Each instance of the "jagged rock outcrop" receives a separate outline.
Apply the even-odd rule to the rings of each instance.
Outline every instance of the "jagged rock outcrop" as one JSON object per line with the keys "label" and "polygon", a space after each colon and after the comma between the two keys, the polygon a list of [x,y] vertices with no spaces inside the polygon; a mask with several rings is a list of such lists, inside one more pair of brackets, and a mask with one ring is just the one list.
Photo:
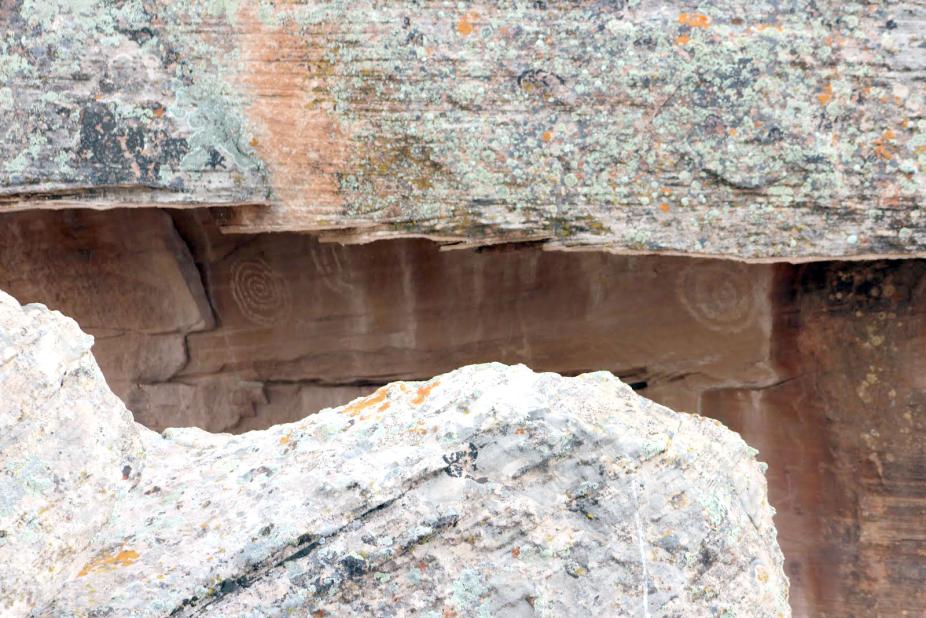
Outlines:
{"label": "jagged rock outcrop", "polygon": [[673,412],[638,396],[607,372],[568,378],[497,364],[470,366],[422,383],[394,383],[370,396],[287,425],[236,436],[209,434],[195,429],[167,430],[162,436],[135,424],[120,402],[109,393],[90,353],[91,340],[72,321],[40,306],[23,307],[6,294],[0,295],[1,393],[0,607],[9,615],[67,616],[93,611],[118,615],[270,615],[292,609],[312,615],[395,615],[411,611],[427,615],[722,615],[725,611],[754,616],[789,615],[787,589],[761,465],[745,442],[715,421]]}
{"label": "jagged rock outcrop", "polygon": [[9,616],[23,615],[31,608],[44,606],[61,588],[63,582],[76,577],[91,548],[94,537],[113,516],[117,503],[131,492],[131,478],[141,467],[146,454],[136,425],[120,401],[110,391],[90,352],[93,338],[82,333],[74,321],[37,304],[21,307],[16,300],[0,291],[0,615]]}

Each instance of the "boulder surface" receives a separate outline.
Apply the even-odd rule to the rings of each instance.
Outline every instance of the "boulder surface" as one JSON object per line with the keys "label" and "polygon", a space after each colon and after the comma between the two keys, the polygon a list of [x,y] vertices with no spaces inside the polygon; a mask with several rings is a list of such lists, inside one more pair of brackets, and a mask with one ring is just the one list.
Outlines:
{"label": "boulder surface", "polygon": [[397,382],[339,408],[327,409],[298,422],[236,436],[176,428],[157,434],[134,423],[122,403],[110,392],[90,352],[92,341],[69,319],[40,305],[24,306],[0,292],[0,611],[11,616],[129,615],[134,616],[420,615],[424,616],[707,615],[789,616],[788,591],[761,464],[744,440],[715,421],[674,412],[640,397],[608,372],[590,373],[571,378],[498,363],[465,367],[420,383]]}

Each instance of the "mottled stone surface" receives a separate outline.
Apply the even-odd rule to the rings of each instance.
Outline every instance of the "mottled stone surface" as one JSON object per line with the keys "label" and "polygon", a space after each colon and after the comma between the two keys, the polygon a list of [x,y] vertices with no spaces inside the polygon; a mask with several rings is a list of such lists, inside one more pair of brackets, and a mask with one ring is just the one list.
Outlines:
{"label": "mottled stone surface", "polygon": [[704,394],[701,408],[745,437],[769,464],[769,494],[778,512],[775,519],[787,564],[793,612],[799,616],[919,616],[926,607],[926,394],[924,354],[926,343],[926,263],[920,260],[818,263],[780,270],[775,288],[772,364],[784,379],[763,389],[728,387]]}
{"label": "mottled stone surface", "polygon": [[11,615],[72,616],[89,612],[118,615],[274,615],[289,610],[312,615],[567,615],[790,615],[786,580],[765,491],[764,468],[741,438],[713,420],[675,413],[644,399],[606,372],[567,378],[499,364],[472,366],[420,383],[395,383],[341,408],[327,409],[300,422],[238,436],[208,434],[197,429],[169,430],[161,436],[137,425],[106,387],[89,351],[91,340],[60,314],[0,296],[4,440],[0,461],[5,488],[0,521],[0,605]]}
{"label": "mottled stone surface", "polygon": [[923,253],[926,233],[918,206],[926,194],[926,101],[924,90],[926,6],[916,1],[877,3],[837,0],[659,2],[582,0],[571,2],[427,2],[232,0],[19,0],[0,7],[0,209],[130,205],[228,205],[227,231],[329,230],[343,240],[419,235],[450,241],[545,240],[550,247],[601,247],[612,251],[710,254],[757,260]]}

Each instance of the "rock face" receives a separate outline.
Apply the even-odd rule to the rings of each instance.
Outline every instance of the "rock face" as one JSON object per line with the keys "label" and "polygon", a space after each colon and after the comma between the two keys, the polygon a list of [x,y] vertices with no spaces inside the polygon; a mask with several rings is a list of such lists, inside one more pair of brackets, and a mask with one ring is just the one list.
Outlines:
{"label": "rock face", "polygon": [[77,576],[92,548],[92,539],[114,514],[117,502],[128,496],[132,483],[127,479],[143,466],[144,452],[137,425],[120,401],[109,390],[89,350],[94,340],[81,332],[73,320],[34,304],[21,308],[13,298],[0,291],[0,612],[5,616],[23,615],[31,608],[44,606],[61,587],[62,582]]}
{"label": "rock face", "polygon": [[620,252],[663,252],[759,259],[924,254],[926,223],[918,208],[926,195],[926,102],[920,85],[926,69],[922,1],[883,2],[735,0],[518,2],[428,2],[212,0],[43,0],[0,5],[0,209],[228,205],[225,229],[237,232],[325,230],[351,240],[424,235],[444,241],[485,244],[502,240],[541,240],[555,247],[598,247]]}
{"label": "rock face", "polygon": [[13,298],[0,294],[1,422],[0,608],[11,615],[69,616],[93,612],[116,615],[273,615],[290,610],[311,615],[572,615],[789,615],[787,587],[761,465],[745,442],[713,420],[675,413],[642,398],[607,372],[568,378],[497,364],[470,366],[422,383],[394,383],[338,409],[328,409],[299,422],[239,436],[213,435],[195,429],[169,430],[161,436],[137,425],[105,385],[89,351],[92,342],[67,318],[38,306],[21,307]]}
{"label": "rock face", "polygon": [[697,412],[703,392],[725,386],[752,387],[769,385],[781,379],[770,366],[770,296],[775,267],[665,256],[621,256],[595,252],[552,252],[524,244],[446,252],[426,240],[404,240],[342,247],[299,234],[224,235],[208,213],[121,210],[0,213],[0,287],[25,303],[39,302],[67,313],[97,340],[93,351],[111,387],[146,427],[195,426],[211,431],[237,433],[303,418],[307,411],[343,403],[394,380],[419,380],[466,365],[497,361],[570,375],[599,369],[611,371],[649,397],[676,410]]}
{"label": "rock face", "polygon": [[0,286],[24,302],[43,302],[73,317],[97,340],[93,351],[112,390],[125,401],[139,423],[153,429],[192,425],[213,431],[237,433],[301,419],[309,412],[364,396],[393,380],[418,380],[465,365],[495,360],[570,375],[604,368],[645,396],[672,409],[711,416],[742,435],[770,465],[767,478],[795,616],[916,615],[925,606],[926,506],[922,445],[926,439],[926,382],[922,379],[926,326],[926,260],[825,262],[805,264],[747,264],[669,256],[623,256],[592,252],[555,252],[524,244],[446,251],[427,241],[411,239],[341,247],[296,234],[223,235],[206,212],[120,211],[11,212],[0,216]]}

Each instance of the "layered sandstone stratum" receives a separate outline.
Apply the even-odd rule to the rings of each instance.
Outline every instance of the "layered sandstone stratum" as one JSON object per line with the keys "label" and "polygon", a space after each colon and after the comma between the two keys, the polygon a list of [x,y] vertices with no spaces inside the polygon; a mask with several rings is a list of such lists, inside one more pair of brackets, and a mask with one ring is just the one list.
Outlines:
{"label": "layered sandstone stratum", "polygon": [[766,493],[764,466],[740,437],[713,420],[674,412],[640,397],[608,372],[591,373],[571,378],[498,364],[469,366],[421,383],[391,383],[372,395],[286,425],[235,436],[178,428],[158,434],[138,425],[108,388],[91,354],[92,340],[71,320],[40,305],[24,305],[0,293],[0,608],[9,616],[161,615],[268,616],[291,610],[307,615],[571,615],[789,615],[788,589]]}

